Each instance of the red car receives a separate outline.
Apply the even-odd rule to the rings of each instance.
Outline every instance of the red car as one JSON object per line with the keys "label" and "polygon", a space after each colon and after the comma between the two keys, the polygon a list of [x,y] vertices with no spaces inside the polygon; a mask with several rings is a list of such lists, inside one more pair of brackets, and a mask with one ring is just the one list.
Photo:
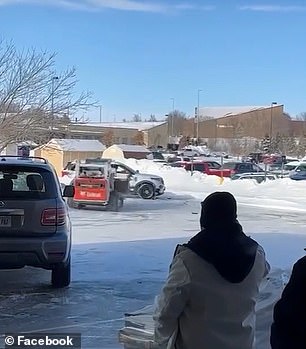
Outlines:
{"label": "red car", "polygon": [[222,169],[222,167],[218,162],[212,161],[197,160],[189,162],[180,161],[173,164],[172,163],[172,167],[181,167],[185,169],[187,171],[196,171],[207,174],[208,175],[215,175],[221,177],[230,177],[231,175],[231,170],[227,169]]}

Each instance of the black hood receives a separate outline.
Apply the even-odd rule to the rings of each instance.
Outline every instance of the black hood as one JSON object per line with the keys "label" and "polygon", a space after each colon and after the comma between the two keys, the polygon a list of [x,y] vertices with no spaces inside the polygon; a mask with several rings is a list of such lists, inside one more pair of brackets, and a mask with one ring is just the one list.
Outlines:
{"label": "black hood", "polygon": [[206,261],[214,265],[214,266],[221,276],[231,283],[238,283],[243,281],[252,269],[255,259],[258,245],[255,241],[248,237],[243,233],[242,228],[238,222],[230,226],[226,227],[226,234],[221,234],[217,231],[212,232],[205,229],[200,232],[185,245]]}
{"label": "black hood", "polygon": [[222,192],[218,192],[212,194],[206,198],[202,204],[202,209],[200,222],[202,230],[185,245],[202,258],[213,265],[222,277],[232,283],[238,283],[243,281],[252,269],[255,260],[258,243],[244,234],[241,226],[237,220],[237,208],[236,201],[230,193]]}

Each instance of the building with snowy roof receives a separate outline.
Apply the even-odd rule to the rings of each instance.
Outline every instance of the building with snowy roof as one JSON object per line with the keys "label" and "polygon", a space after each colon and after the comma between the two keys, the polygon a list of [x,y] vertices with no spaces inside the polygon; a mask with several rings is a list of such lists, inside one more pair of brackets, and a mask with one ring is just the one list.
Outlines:
{"label": "building with snowy roof", "polygon": [[[102,141],[102,143],[106,143],[105,140],[106,137],[111,144],[122,144],[135,145],[142,143],[148,147],[154,145],[166,146],[168,141],[168,125],[167,121],[161,121],[157,122],[114,122],[92,123],[73,123],[67,127],[66,133],[68,138],[91,139],[97,139]],[[138,138],[143,138],[141,143]]]}
{"label": "building with snowy roof", "polygon": [[76,160],[83,160],[89,158],[93,158],[102,157],[103,152],[106,148],[100,141],[96,140],[72,139],[52,139],[47,143],[38,147],[33,150],[33,155],[45,158],[53,165],[58,175],[60,175],[62,170],[68,162]]}

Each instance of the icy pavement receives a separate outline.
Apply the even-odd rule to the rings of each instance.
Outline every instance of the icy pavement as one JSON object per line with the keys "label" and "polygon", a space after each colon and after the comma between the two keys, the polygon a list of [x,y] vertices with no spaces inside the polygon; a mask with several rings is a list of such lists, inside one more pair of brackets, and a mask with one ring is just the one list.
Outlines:
{"label": "icy pavement", "polygon": [[[31,268],[13,271],[0,271],[0,304],[1,316],[0,333],[13,332],[81,332],[83,337],[83,348],[116,349],[122,348],[118,342],[118,330],[124,326],[124,313],[135,311],[147,305],[152,304],[166,276],[175,245],[186,240],[198,231],[199,209],[199,201],[187,195],[171,195],[154,201],[128,200],[120,213],[105,212],[101,210],[71,210],[71,218],[74,226],[73,265],[72,285],[66,290],[54,290],[49,285],[50,272]],[[239,217],[246,233],[257,239],[265,248],[268,258],[273,266],[284,268],[290,267],[296,259],[304,254],[303,248],[306,247],[306,235],[304,229],[303,215],[299,210],[269,209],[265,207],[249,206],[247,201],[239,205]]]}

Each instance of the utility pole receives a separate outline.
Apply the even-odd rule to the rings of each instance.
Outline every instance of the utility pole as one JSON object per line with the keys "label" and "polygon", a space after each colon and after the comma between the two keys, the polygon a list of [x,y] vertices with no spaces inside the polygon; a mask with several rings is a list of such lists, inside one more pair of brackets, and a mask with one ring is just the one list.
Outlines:
{"label": "utility pole", "polygon": [[99,120],[101,124],[102,122],[102,105],[100,105],[99,108]]}
{"label": "utility pole", "polygon": [[198,90],[198,94],[197,109],[197,118],[196,133],[196,137],[197,145],[199,145],[199,119],[200,115],[199,111],[200,99],[200,92],[203,90],[199,89]]}
{"label": "utility pole", "polygon": [[171,137],[175,136],[174,135],[174,107],[175,99],[173,98],[171,98],[172,102],[172,109],[171,124]]}
{"label": "utility pole", "polygon": [[270,108],[271,108],[270,121],[270,126],[269,139],[270,137],[269,152],[271,153],[272,148],[272,144],[273,128],[273,106],[278,104],[276,103],[278,102],[272,102]]}

